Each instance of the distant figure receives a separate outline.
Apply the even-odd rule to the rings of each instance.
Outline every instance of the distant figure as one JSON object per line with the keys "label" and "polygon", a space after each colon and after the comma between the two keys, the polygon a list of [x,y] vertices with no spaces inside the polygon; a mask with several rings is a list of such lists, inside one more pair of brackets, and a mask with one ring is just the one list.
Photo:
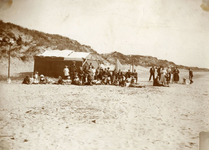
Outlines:
{"label": "distant figure", "polygon": [[158,76],[154,79],[153,84],[153,86],[164,86],[162,85],[164,84],[160,83],[159,76]]}
{"label": "distant figure", "polygon": [[94,68],[91,62],[89,65],[89,68]]}
{"label": "distant figure", "polygon": [[22,84],[30,84],[30,80],[29,76],[26,76],[23,81]]}
{"label": "distant figure", "polygon": [[190,84],[194,83],[193,82],[193,72],[190,68],[189,71],[189,76]]}
{"label": "distant figure", "polygon": [[40,83],[39,82],[39,78],[38,80],[39,76],[37,70],[34,75],[34,79],[33,83],[36,84]]}
{"label": "distant figure", "polygon": [[77,74],[76,74],[74,78],[74,80],[73,84],[77,85],[81,85],[82,84]]}
{"label": "distant figure", "polygon": [[78,76],[81,82],[81,84],[84,84],[85,80],[85,76],[84,78],[85,74],[83,70],[83,67],[80,67],[79,71]]}
{"label": "distant figure", "polygon": [[173,79],[174,83],[178,83],[179,79],[179,71],[177,67],[176,67],[173,72]]}
{"label": "distant figure", "polygon": [[130,68],[127,73],[126,71],[126,79],[132,78],[131,77],[131,73]]}
{"label": "distant figure", "polygon": [[92,64],[91,70],[92,68],[93,74],[93,80],[97,79],[96,78],[95,75],[96,77],[96,70]]}
{"label": "distant figure", "polygon": [[99,77],[100,72],[100,68],[98,66],[95,73],[95,79],[97,80],[101,79]]}
{"label": "distant figure", "polygon": [[163,67],[162,67],[160,71],[160,75],[161,73],[160,78],[160,82],[164,84],[166,83],[166,78],[165,77],[167,73],[166,69]]}
{"label": "distant figure", "polygon": [[39,83],[42,84],[46,84],[46,80],[44,76],[44,75],[41,74],[40,76],[40,80]]}
{"label": "distant figure", "polygon": [[63,84],[63,80],[61,76],[59,76],[58,79],[58,84]]}
{"label": "distant figure", "polygon": [[67,79],[68,79],[69,75],[69,71],[68,66],[65,66],[64,71],[63,69],[64,74],[64,78]]}
{"label": "distant figure", "polygon": [[149,80],[150,82],[153,75],[153,82],[155,78],[155,69],[153,65],[150,69],[150,75]]}
{"label": "distant figure", "polygon": [[170,84],[171,76],[171,67],[168,67],[166,77],[167,84],[169,82]]}
{"label": "distant figure", "polygon": [[161,76],[161,72],[160,74],[161,68],[161,66],[157,68],[157,75],[159,78],[160,80]]}
{"label": "distant figure", "polygon": [[133,76],[135,79],[137,84],[138,80],[138,72],[137,74],[136,69],[134,69]]}
{"label": "distant figure", "polygon": [[159,77],[158,75],[154,80],[153,82],[153,86],[158,86],[169,87],[169,85],[166,85],[160,82]]}
{"label": "distant figure", "polygon": [[73,84],[74,81],[74,78],[77,72],[76,62],[74,60],[72,66],[71,64],[70,72],[71,76],[70,74],[71,78]]}
{"label": "distant figure", "polygon": [[116,83],[117,73],[116,69],[115,68],[112,74],[112,79],[111,83],[114,84]]}

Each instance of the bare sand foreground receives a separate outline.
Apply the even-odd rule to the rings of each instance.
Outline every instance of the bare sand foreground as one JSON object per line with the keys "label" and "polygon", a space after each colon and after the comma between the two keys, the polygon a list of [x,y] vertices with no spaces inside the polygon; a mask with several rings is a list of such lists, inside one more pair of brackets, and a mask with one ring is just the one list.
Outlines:
{"label": "bare sand foreground", "polygon": [[209,73],[201,72],[203,73],[195,73],[194,84],[190,85],[172,84],[169,88],[163,87],[153,87],[152,82],[148,82],[148,73],[141,73],[139,83],[146,86],[146,88],[126,88],[102,85],[98,86],[51,85],[21,85],[21,81],[9,84],[2,82],[0,84],[0,92],[1,96],[0,101],[0,149],[31,150],[90,150],[187,150],[197,150],[199,141],[199,132],[204,131],[209,131],[209,102],[208,98],[209,92]]}

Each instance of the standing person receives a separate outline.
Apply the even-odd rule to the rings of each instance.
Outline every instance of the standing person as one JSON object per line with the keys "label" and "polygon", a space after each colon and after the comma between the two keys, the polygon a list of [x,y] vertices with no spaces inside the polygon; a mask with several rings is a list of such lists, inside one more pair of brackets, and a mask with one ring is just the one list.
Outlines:
{"label": "standing person", "polygon": [[166,82],[166,78],[165,77],[166,73],[167,73],[165,68],[163,67],[162,66],[160,73],[161,73],[160,77],[161,75],[160,82],[163,83],[163,86]]}
{"label": "standing person", "polygon": [[168,67],[166,77],[166,81],[170,83],[171,77],[171,67]]}
{"label": "standing person", "polygon": [[133,76],[136,81],[137,84],[138,81],[138,72],[137,74],[136,69],[134,69]]}
{"label": "standing person", "polygon": [[67,79],[68,79],[69,75],[69,71],[68,66],[65,66],[64,71],[63,69],[64,74],[64,78]]}
{"label": "standing person", "polygon": [[159,78],[160,81],[161,75],[160,70],[161,72],[161,66],[157,68],[157,75]]}
{"label": "standing person", "polygon": [[80,67],[79,71],[78,76],[81,82],[81,84],[84,84],[84,79],[85,81],[84,74],[83,67]]}
{"label": "standing person", "polygon": [[132,78],[131,77],[131,73],[130,68],[127,73],[126,71],[126,79]]}
{"label": "standing person", "polygon": [[177,67],[176,67],[173,72],[173,77],[174,83],[178,83],[179,79],[179,73],[180,73]]}
{"label": "standing person", "polygon": [[76,73],[77,73],[76,62],[74,60],[73,63],[70,69],[72,69],[70,71],[72,83],[74,82],[74,78]]}
{"label": "standing person", "polygon": [[153,65],[150,69],[150,75],[149,80],[150,82],[153,75],[153,81],[155,77],[155,69]]}
{"label": "standing person", "polygon": [[96,70],[92,64],[91,70],[92,68],[93,76],[93,80],[97,79],[96,78]]}
{"label": "standing person", "polygon": [[112,74],[112,82],[111,80],[112,84],[115,84],[117,75],[117,72],[115,68]]}
{"label": "standing person", "polygon": [[107,69],[107,84],[111,84],[111,79],[112,77],[109,66]]}
{"label": "standing person", "polygon": [[90,68],[88,70],[88,78],[87,76],[88,83],[87,81],[88,85],[92,85],[93,77],[93,73],[92,66],[90,66]]}
{"label": "standing person", "polygon": [[97,81],[98,80],[99,80],[100,69],[101,68],[97,67],[95,75]]}
{"label": "standing person", "polygon": [[189,67],[189,76],[190,84],[194,83],[193,82],[192,78],[193,80],[193,72]]}
{"label": "standing person", "polygon": [[120,69],[119,70],[117,74],[117,80],[120,80],[122,77],[122,73]]}

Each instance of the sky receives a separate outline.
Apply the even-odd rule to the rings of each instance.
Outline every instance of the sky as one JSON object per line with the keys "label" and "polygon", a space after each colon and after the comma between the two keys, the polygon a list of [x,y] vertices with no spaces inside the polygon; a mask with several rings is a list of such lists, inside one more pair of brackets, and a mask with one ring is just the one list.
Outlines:
{"label": "sky", "polygon": [[63,35],[75,40],[82,44],[89,45],[99,53],[109,53],[115,51],[117,51],[127,55],[144,55],[156,57],[160,59],[164,59],[175,62],[177,64],[209,68],[209,0],[87,0],[0,0],[0,19],[5,22],[9,22],[31,29],[42,31],[47,33]]}

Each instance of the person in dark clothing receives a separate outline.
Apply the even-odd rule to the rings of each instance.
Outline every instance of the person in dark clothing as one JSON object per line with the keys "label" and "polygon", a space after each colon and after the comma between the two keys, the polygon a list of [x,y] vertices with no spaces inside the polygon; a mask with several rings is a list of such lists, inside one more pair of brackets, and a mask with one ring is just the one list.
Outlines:
{"label": "person in dark clothing", "polygon": [[76,62],[74,61],[72,65],[71,64],[70,73],[71,75],[70,76],[73,84],[74,81],[74,78],[77,72]]}
{"label": "person in dark clothing", "polygon": [[157,75],[159,78],[160,81],[161,75],[160,70],[161,72],[161,66],[157,68]]}
{"label": "person in dark clothing", "polygon": [[112,74],[112,79],[111,83],[114,84],[116,83],[117,73],[116,69],[115,69]]}
{"label": "person in dark clothing", "polygon": [[153,81],[155,77],[155,69],[153,65],[150,69],[150,75],[149,80],[150,82],[153,75]]}
{"label": "person in dark clothing", "polygon": [[133,74],[132,72],[134,79],[136,80],[136,84],[138,81],[138,73],[137,73],[135,68]]}
{"label": "person in dark clothing", "polygon": [[29,76],[26,76],[23,81],[22,84],[30,84],[30,80]]}
{"label": "person in dark clothing", "polygon": [[190,84],[194,83],[193,82],[193,72],[190,68],[189,71],[189,76]]}
{"label": "person in dark clothing", "polygon": [[117,80],[120,80],[121,79],[123,74],[119,68],[119,70],[117,74]]}
{"label": "person in dark clothing", "polygon": [[63,80],[61,76],[59,76],[58,79],[58,84],[63,84]]}
{"label": "person in dark clothing", "polygon": [[127,73],[126,71],[126,79],[131,78],[131,73],[130,68]]}
{"label": "person in dark clothing", "polygon": [[82,67],[80,67],[79,71],[78,76],[81,82],[81,84],[84,84],[85,78],[84,79],[84,74],[85,74]]}
{"label": "person in dark clothing", "polygon": [[95,75],[95,79],[98,80],[99,80],[100,69],[101,68],[97,67]]}
{"label": "person in dark clothing", "polygon": [[175,83],[178,83],[179,79],[179,73],[180,73],[177,67],[176,67],[173,72],[173,79]]}
{"label": "person in dark clothing", "polygon": [[153,81],[153,86],[164,86],[161,82],[160,84],[160,80],[158,75]]}

